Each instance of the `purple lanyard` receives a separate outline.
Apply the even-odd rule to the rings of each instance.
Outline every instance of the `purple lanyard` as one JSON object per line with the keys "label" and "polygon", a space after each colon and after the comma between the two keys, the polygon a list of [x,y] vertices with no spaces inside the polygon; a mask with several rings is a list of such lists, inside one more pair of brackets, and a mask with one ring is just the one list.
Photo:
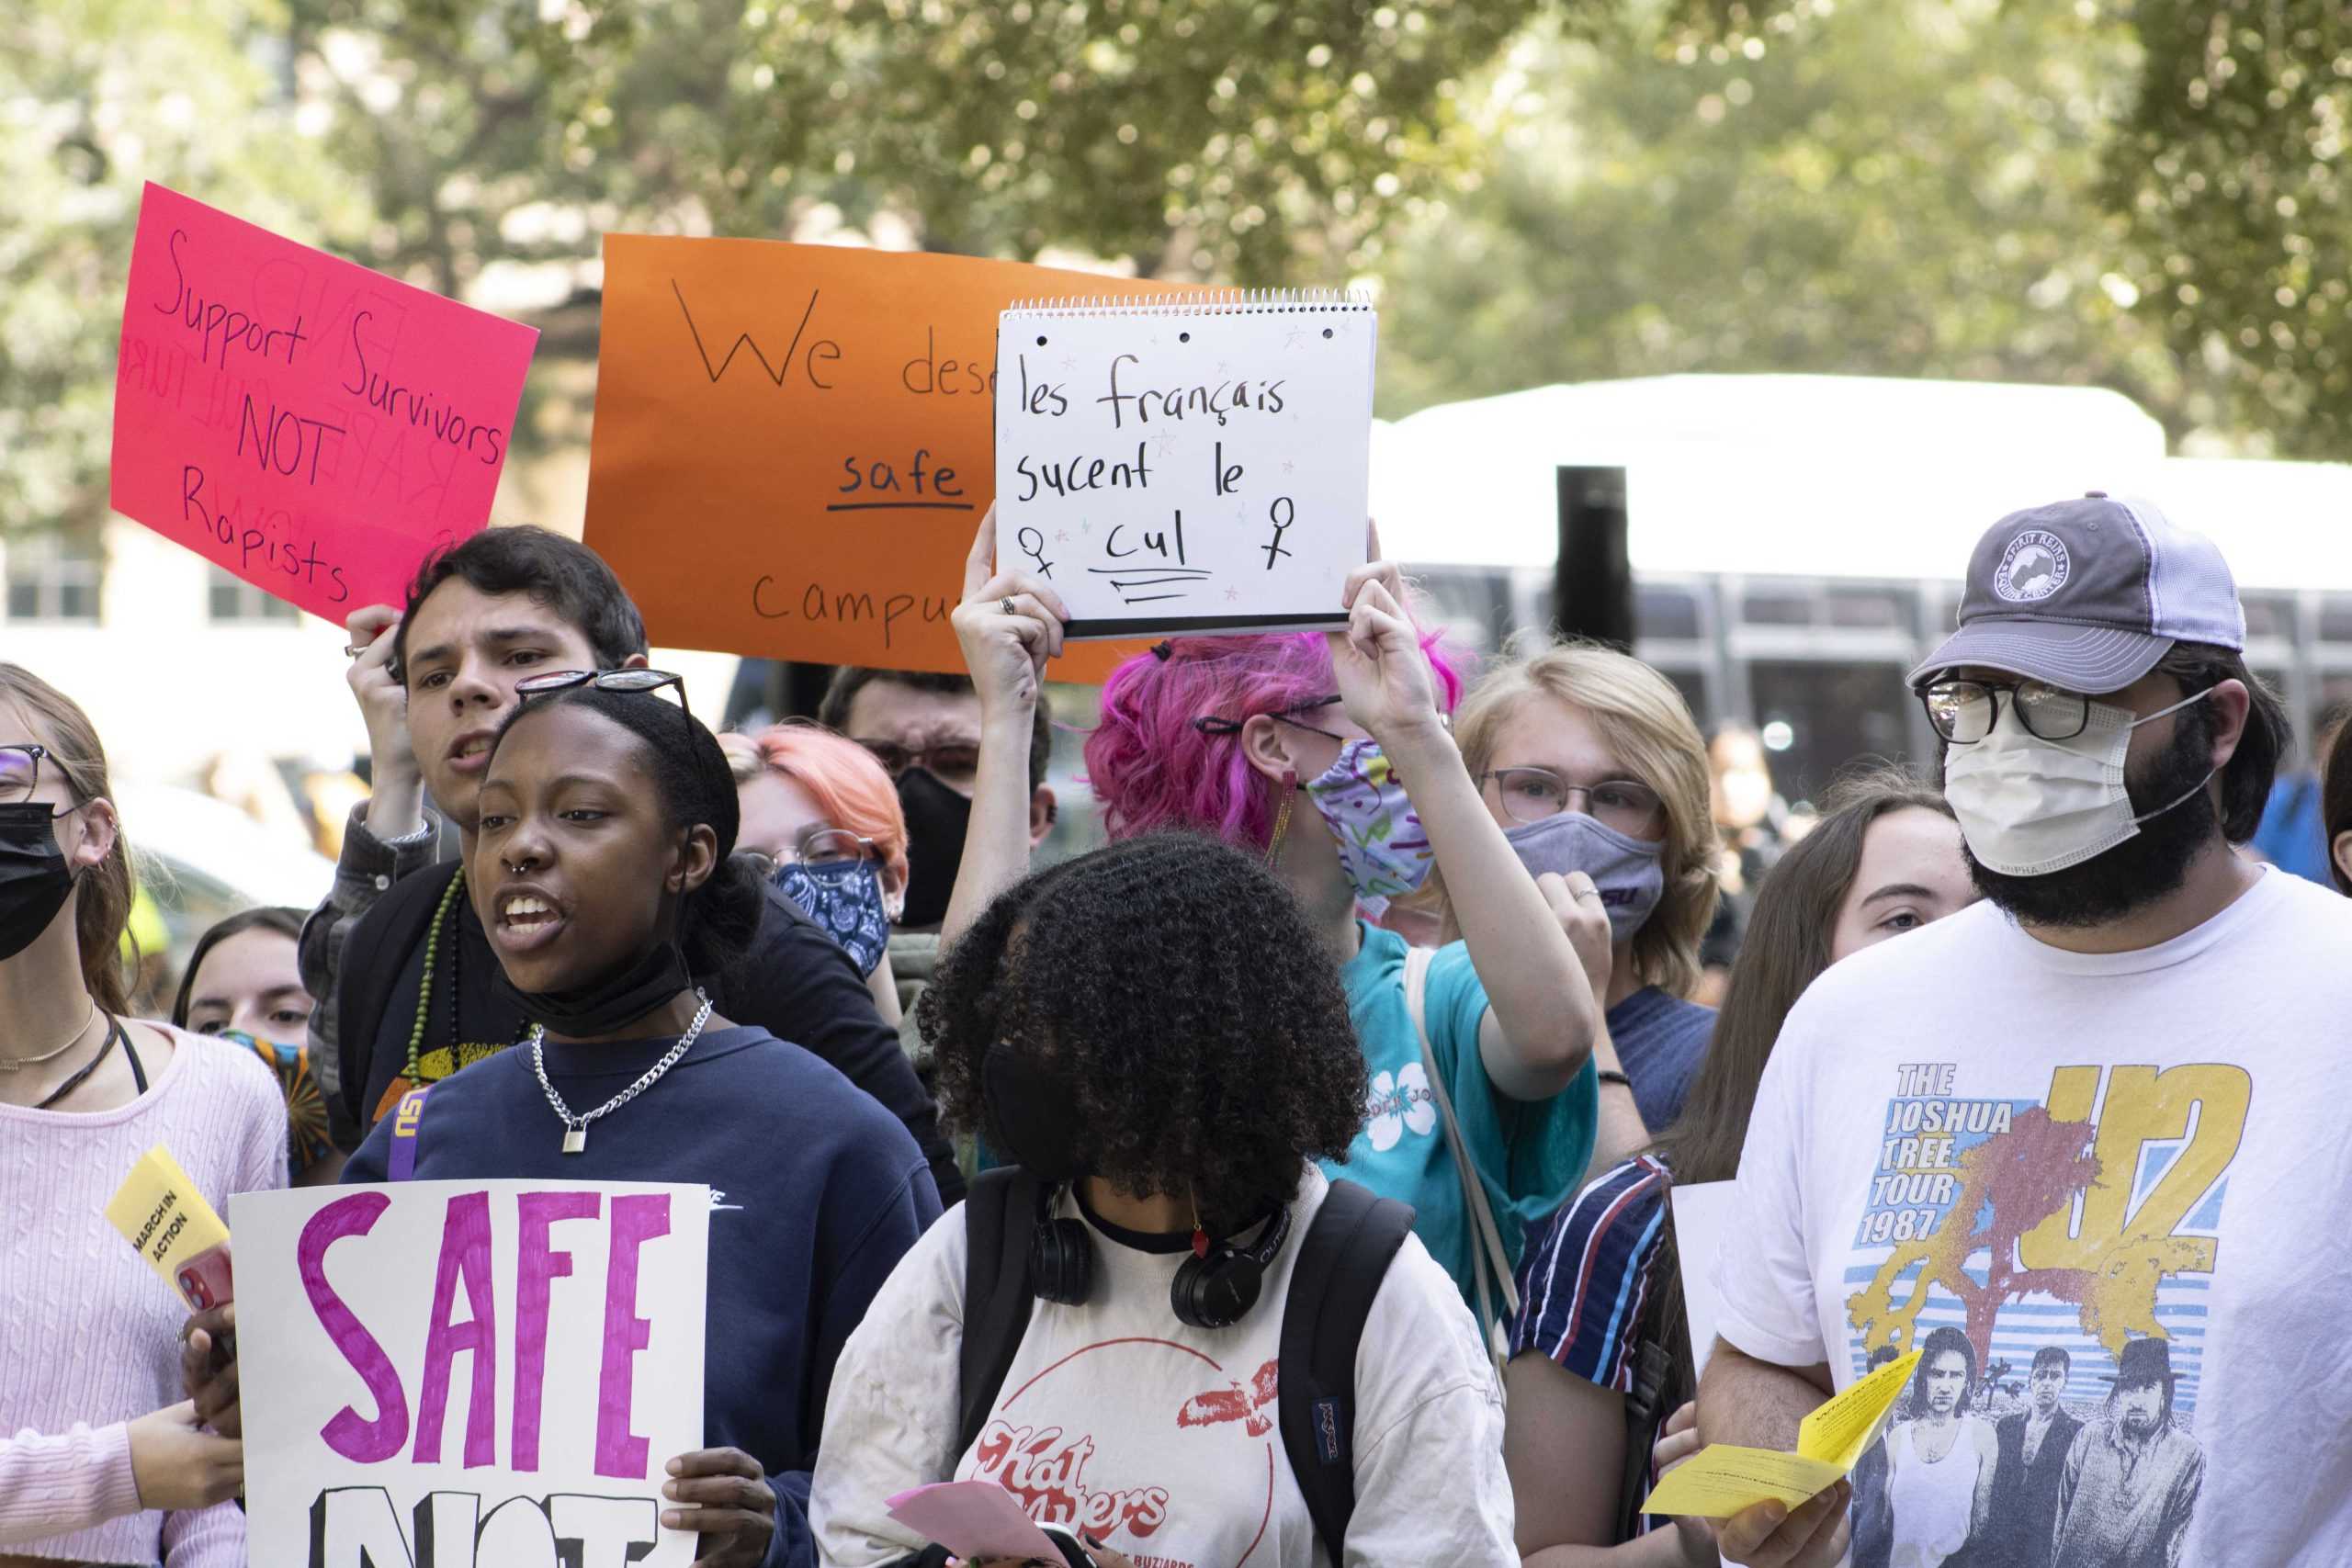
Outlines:
{"label": "purple lanyard", "polygon": [[387,1180],[403,1181],[413,1178],[422,1115],[430,1084],[411,1090],[402,1096],[393,1111],[391,1140],[388,1156]]}

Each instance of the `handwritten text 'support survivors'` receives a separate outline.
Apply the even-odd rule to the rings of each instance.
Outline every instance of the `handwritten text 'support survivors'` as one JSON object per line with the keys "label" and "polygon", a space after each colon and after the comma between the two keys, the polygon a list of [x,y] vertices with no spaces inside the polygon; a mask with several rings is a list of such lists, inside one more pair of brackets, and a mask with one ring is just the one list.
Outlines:
{"label": "handwritten text 'support survivors'", "polygon": [[115,508],[277,595],[335,621],[364,604],[398,600],[425,551],[476,531],[487,522],[537,333],[283,239],[158,186],[148,186],[134,245],[119,363],[112,491]]}

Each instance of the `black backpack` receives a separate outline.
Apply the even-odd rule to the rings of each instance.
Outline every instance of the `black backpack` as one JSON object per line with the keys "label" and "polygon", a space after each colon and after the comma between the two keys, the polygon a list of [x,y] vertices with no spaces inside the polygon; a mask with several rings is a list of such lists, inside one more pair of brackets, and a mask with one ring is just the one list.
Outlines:
{"label": "black backpack", "polygon": [[[1412,1224],[1414,1209],[1349,1181],[1335,1180],[1300,1243],[1283,1307],[1278,1351],[1279,1426],[1285,1453],[1319,1537],[1334,1564],[1344,1562],[1344,1540],[1354,1503],[1353,1415],[1355,1362],[1363,1329],[1381,1283]],[[986,1170],[973,1183],[963,1206],[968,1247],[960,1375],[959,1456],[976,1442],[1026,1331],[1034,1300],[1028,1279],[1028,1254],[1040,1192],[1036,1179],[1016,1167]],[[901,1562],[924,1568],[945,1560],[945,1550],[935,1546]]]}

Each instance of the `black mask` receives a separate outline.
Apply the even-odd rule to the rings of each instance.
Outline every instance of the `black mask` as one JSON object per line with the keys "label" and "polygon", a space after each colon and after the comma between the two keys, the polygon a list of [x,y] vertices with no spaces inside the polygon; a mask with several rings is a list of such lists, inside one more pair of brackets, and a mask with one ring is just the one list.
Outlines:
{"label": "black mask", "polygon": [[982,1076],[984,1132],[992,1152],[1009,1158],[1048,1185],[1067,1184],[1082,1172],[1075,1145],[1080,1118],[1073,1089],[1063,1076],[1015,1047],[1001,1043],[990,1046],[984,1060]]}
{"label": "black mask", "polygon": [[637,963],[595,983],[562,991],[527,994],[514,985],[501,967],[492,976],[492,989],[502,1003],[522,1012],[526,1019],[562,1037],[581,1039],[612,1035],[673,998],[692,984],[684,955],[675,942],[665,942],[648,951]]}
{"label": "black mask", "polygon": [[968,830],[972,802],[922,768],[910,767],[898,778],[897,790],[908,825],[910,873],[900,925],[909,928],[935,927],[944,920]]}
{"label": "black mask", "polygon": [[26,949],[46,931],[69,897],[75,882],[57,837],[51,807],[39,801],[0,806],[0,961],[6,961]]}

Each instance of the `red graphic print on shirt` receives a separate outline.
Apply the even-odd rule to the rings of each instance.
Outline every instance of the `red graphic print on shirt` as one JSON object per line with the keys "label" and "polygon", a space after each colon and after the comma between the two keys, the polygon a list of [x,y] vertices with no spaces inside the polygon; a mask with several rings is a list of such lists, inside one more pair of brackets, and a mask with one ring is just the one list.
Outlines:
{"label": "red graphic print on shirt", "polygon": [[1249,1392],[1230,1382],[1224,1389],[1207,1391],[1188,1400],[1176,1416],[1179,1427],[1212,1426],[1223,1422],[1243,1422],[1248,1435],[1257,1437],[1271,1432],[1273,1422],[1267,1411],[1278,1398],[1278,1361],[1267,1360],[1254,1376]]}
{"label": "red graphic print on shirt", "polygon": [[[1245,1382],[1196,1348],[1157,1337],[1133,1337],[1091,1343],[1054,1361],[1004,1394],[973,1450],[974,1475],[1005,1486],[1038,1523],[1102,1538],[1147,1568],[1243,1568],[1262,1543],[1272,1515],[1278,1363],[1270,1358]],[[1171,1446],[1166,1420],[1182,1434]]]}

